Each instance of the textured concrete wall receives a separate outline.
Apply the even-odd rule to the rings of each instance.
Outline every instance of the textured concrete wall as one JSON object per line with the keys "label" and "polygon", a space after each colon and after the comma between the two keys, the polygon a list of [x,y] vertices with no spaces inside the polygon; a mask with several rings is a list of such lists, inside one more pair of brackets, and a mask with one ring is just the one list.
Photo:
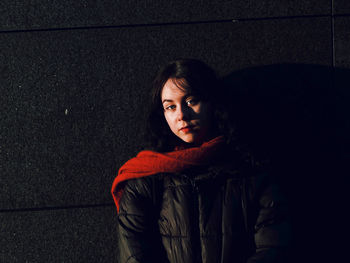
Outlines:
{"label": "textured concrete wall", "polygon": [[202,59],[212,66],[222,75],[244,68],[283,63],[313,64],[332,67],[350,67],[350,6],[347,0],[255,0],[251,1],[235,0],[204,1],[118,0],[83,1],[3,0],[0,4],[0,185],[0,262],[113,262],[116,257],[116,211],[112,203],[110,187],[119,166],[138,151],[142,138],[140,131],[145,113],[145,98],[149,84],[159,66],[170,60],[180,57],[190,57]]}

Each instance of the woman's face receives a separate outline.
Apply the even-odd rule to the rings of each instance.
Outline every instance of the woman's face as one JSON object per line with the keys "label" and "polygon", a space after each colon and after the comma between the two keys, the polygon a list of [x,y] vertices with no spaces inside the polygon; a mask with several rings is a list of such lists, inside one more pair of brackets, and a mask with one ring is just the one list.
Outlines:
{"label": "woman's face", "polygon": [[161,93],[161,97],[165,118],[172,132],[178,137],[185,142],[188,143],[200,144],[209,138],[212,119],[212,114],[210,104],[207,102],[202,101],[194,95],[190,94],[184,89],[179,88],[181,81],[176,84],[176,79],[168,79],[163,88]]}

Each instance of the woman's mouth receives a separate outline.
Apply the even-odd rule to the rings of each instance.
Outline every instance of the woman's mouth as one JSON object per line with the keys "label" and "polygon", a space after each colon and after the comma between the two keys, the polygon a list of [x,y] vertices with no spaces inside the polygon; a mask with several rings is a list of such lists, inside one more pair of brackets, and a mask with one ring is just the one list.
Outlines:
{"label": "woman's mouth", "polygon": [[184,133],[191,133],[189,132],[193,131],[194,126],[186,126],[180,129],[180,131]]}

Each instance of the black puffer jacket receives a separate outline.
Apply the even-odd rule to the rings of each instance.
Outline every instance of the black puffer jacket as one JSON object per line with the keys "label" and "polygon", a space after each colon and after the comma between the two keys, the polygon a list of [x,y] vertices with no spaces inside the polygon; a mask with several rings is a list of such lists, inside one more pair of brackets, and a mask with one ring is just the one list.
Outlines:
{"label": "black puffer jacket", "polygon": [[119,220],[119,247],[120,263],[129,262],[175,262],[179,263],[196,262],[239,262],[287,262],[285,253],[290,241],[290,230],[286,210],[286,203],[277,185],[273,183],[269,177],[263,174],[257,175],[250,172],[237,172],[229,166],[214,166],[193,170],[188,170],[180,174],[159,174],[139,179],[128,180],[120,203]]}

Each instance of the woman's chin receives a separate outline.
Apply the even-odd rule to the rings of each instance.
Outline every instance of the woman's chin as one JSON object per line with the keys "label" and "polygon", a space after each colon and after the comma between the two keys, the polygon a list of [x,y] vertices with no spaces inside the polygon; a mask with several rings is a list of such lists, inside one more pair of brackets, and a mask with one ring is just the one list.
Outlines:
{"label": "woman's chin", "polygon": [[203,141],[199,136],[196,135],[198,134],[187,134],[180,137],[180,139],[184,142],[188,144],[198,145],[204,142]]}
{"label": "woman's chin", "polygon": [[181,140],[186,143],[191,144],[195,142],[194,138],[192,138],[188,136],[184,137],[180,137]]}

